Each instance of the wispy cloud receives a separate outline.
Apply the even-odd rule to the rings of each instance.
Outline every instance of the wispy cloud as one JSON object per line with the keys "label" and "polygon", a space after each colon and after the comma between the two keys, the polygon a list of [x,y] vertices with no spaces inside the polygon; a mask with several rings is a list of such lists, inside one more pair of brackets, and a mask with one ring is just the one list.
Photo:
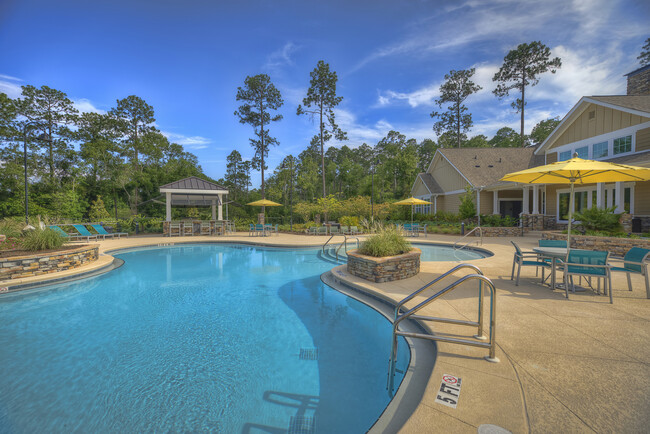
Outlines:
{"label": "wispy cloud", "polygon": [[21,86],[16,82],[21,82],[22,80],[18,78],[6,75],[0,74],[0,93],[5,93],[9,97],[13,99],[20,98],[22,91]]}
{"label": "wispy cloud", "polygon": [[198,150],[207,148],[212,141],[207,138],[199,136],[186,136],[181,134],[162,131],[161,132],[166,138],[172,142],[182,145],[186,148],[190,150]]}
{"label": "wispy cloud", "polygon": [[282,67],[295,65],[292,56],[300,47],[290,41],[281,48],[273,52],[267,57],[266,62],[263,66],[263,69],[273,72],[278,72]]}
{"label": "wispy cloud", "polygon": [[79,99],[73,100],[73,104],[75,108],[81,112],[92,112],[96,113],[105,114],[106,111],[98,108],[89,100],[85,98],[81,98]]}
{"label": "wispy cloud", "polygon": [[438,82],[410,92],[398,92],[391,90],[383,91],[379,91],[378,100],[376,106],[380,107],[384,106],[391,105],[395,102],[406,102],[409,106],[414,108],[423,105],[431,106],[434,102],[434,99],[440,95],[439,89],[441,84]]}

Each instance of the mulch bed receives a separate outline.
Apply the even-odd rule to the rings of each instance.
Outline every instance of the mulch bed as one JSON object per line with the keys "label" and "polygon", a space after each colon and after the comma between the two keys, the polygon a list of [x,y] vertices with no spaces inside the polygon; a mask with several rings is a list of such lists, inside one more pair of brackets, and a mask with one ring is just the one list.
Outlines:
{"label": "mulch bed", "polygon": [[4,259],[6,258],[27,256],[34,255],[40,255],[52,253],[59,253],[64,252],[86,246],[87,245],[76,245],[72,246],[64,246],[57,249],[44,250],[40,251],[14,250],[0,250],[0,258]]}

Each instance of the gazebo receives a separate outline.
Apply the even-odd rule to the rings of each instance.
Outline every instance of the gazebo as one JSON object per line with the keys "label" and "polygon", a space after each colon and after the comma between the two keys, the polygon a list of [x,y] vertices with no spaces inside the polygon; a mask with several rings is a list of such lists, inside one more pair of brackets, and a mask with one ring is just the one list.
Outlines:
{"label": "gazebo", "polygon": [[212,206],[212,221],[223,221],[223,196],[228,194],[229,192],[226,188],[218,184],[192,176],[164,185],[159,188],[159,192],[166,194],[166,221],[171,222],[172,218],[171,211],[172,205],[181,206]]}

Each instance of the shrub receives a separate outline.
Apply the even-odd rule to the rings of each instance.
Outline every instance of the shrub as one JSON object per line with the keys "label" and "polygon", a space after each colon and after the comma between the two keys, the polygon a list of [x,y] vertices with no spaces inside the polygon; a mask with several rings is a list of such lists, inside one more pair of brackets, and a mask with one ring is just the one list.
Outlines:
{"label": "shrub", "polygon": [[622,228],[619,220],[620,218],[620,214],[614,214],[615,207],[607,208],[603,209],[595,207],[574,214],[575,220],[579,220],[586,231],[599,231],[609,233],[621,232]]}
{"label": "shrub", "polygon": [[461,219],[469,219],[473,218],[476,214],[476,208],[474,202],[474,195],[468,186],[465,193],[460,197],[459,213]]}
{"label": "shrub", "polygon": [[358,217],[354,216],[344,216],[339,219],[339,223],[344,226],[359,226],[359,221]]}
{"label": "shrub", "polygon": [[22,245],[23,249],[31,251],[49,250],[58,248],[64,244],[67,240],[57,232],[49,228],[43,230],[37,229],[27,232],[22,241]]}
{"label": "shrub", "polygon": [[393,256],[405,253],[411,250],[411,245],[397,229],[389,226],[389,227],[381,229],[378,233],[370,237],[362,243],[362,244],[358,252],[364,255],[376,257],[380,257]]}
{"label": "shrub", "polygon": [[91,204],[89,212],[89,219],[93,222],[99,222],[107,220],[111,218],[100,195],[98,195],[96,200]]}
{"label": "shrub", "polygon": [[0,234],[4,235],[8,238],[19,237],[22,235],[22,229],[25,225],[23,221],[19,221],[14,219],[7,218],[0,221]]}

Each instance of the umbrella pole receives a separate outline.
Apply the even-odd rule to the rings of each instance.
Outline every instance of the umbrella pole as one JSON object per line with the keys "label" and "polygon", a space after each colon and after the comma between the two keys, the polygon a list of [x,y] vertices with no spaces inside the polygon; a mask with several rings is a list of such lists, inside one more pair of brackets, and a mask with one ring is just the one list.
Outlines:
{"label": "umbrella pole", "polygon": [[411,225],[413,225],[413,206],[412,204],[411,213]]}
{"label": "umbrella pole", "polygon": [[567,249],[570,249],[570,240],[572,224],[572,220],[574,204],[574,182],[575,181],[571,180],[570,189],[570,195],[568,224],[567,243]]}

